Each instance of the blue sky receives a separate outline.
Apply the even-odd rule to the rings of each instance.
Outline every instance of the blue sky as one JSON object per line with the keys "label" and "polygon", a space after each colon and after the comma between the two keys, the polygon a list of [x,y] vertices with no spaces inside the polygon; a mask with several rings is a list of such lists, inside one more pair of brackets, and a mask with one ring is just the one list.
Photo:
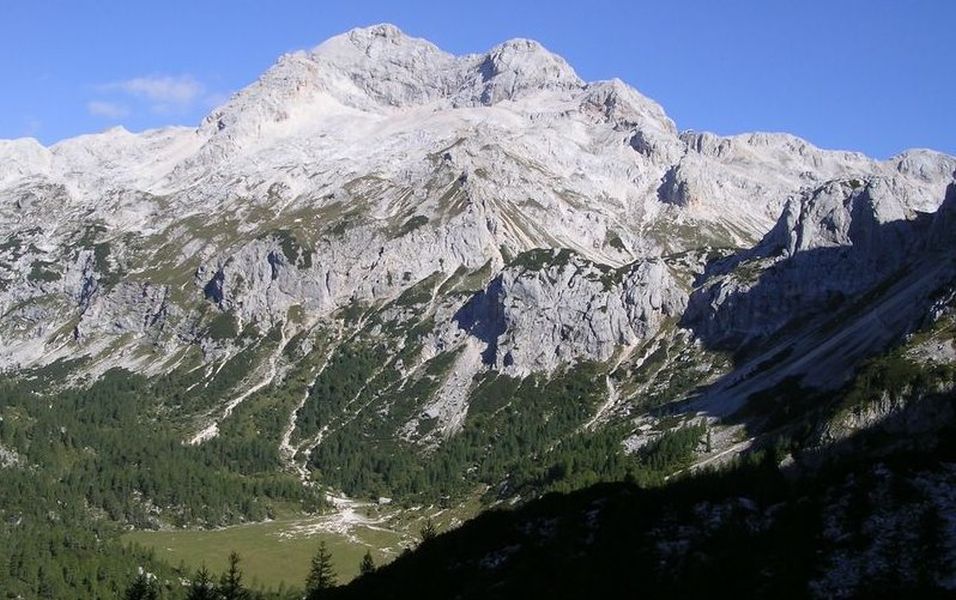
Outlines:
{"label": "blue sky", "polygon": [[253,80],[283,52],[311,46],[352,27],[389,21],[454,53],[480,52],[511,37],[531,37],[565,57],[586,80],[619,77],[661,103],[680,128],[716,131],[725,134],[756,130],[793,132],[822,147],[858,150],[883,158],[910,147],[927,147],[956,154],[956,48],[953,38],[956,3],[948,0],[700,0],[535,2],[488,0],[477,2],[369,1],[333,2],[278,0],[159,0],[148,2],[93,0],[0,0],[0,139],[32,135],[45,143],[122,124],[133,131],[170,124],[195,125],[211,107]]}

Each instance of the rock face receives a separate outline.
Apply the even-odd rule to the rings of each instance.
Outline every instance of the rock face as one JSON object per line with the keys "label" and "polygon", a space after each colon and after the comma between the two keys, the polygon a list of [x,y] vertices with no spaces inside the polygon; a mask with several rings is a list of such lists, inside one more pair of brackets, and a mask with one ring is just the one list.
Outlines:
{"label": "rock face", "polygon": [[835,181],[809,191],[800,198],[789,202],[777,223],[754,249],[712,266],[712,273],[693,295],[683,321],[711,344],[736,348],[772,334],[788,325],[843,306],[878,284],[903,277],[908,270],[921,268],[925,260],[933,270],[952,262],[945,256],[935,260],[941,248],[953,248],[947,242],[937,243],[938,236],[951,229],[950,215],[956,196],[956,187],[951,183],[936,214],[917,213],[906,201],[905,185],[894,179],[875,178],[867,181]]}
{"label": "rock face", "polygon": [[460,310],[456,318],[460,326],[488,344],[483,358],[497,369],[524,376],[535,371],[549,371],[580,360],[607,361],[621,348],[644,342],[658,333],[664,320],[678,316],[686,305],[686,294],[661,259],[646,260],[618,269],[592,263],[566,251],[535,251],[523,254]]}
{"label": "rock face", "polygon": [[123,282],[118,284],[107,293],[96,297],[82,314],[74,332],[75,338],[93,337],[104,335],[120,335],[124,334],[143,335],[152,330],[161,331],[171,308],[168,303],[169,290],[164,286],[155,286],[148,283],[139,284]]}
{"label": "rock face", "polygon": [[[854,348],[841,363],[822,356],[791,368],[803,372],[828,364],[816,384],[837,381],[866,356],[910,331],[952,285],[955,158],[928,151],[910,151],[882,163],[854,153],[825,151],[786,134],[724,136],[679,131],[660,106],[618,80],[584,83],[565,61],[531,40],[510,40],[480,55],[456,56],[384,24],[348,32],[309,50],[284,56],[260,78],[209,114],[196,129],[171,128],[134,134],[119,128],[44,147],[32,140],[0,141],[0,369],[12,372],[76,358],[93,375],[115,365],[157,375],[186,364],[210,377],[244,350],[263,349],[268,331],[284,344],[296,338],[300,354],[275,349],[251,371],[280,378],[298,357],[371,327],[389,348],[385,359],[417,385],[435,381],[438,397],[419,398],[425,420],[439,416],[445,431],[456,431],[467,409],[473,378],[487,372],[548,378],[583,361],[638,370],[657,360],[693,362],[693,352],[760,351],[805,321],[891,291],[898,306],[869,339],[853,332]],[[609,376],[609,406],[620,396]],[[444,355],[453,373],[436,372]],[[624,381],[634,395],[647,385]],[[385,392],[358,387],[356,397]]]}

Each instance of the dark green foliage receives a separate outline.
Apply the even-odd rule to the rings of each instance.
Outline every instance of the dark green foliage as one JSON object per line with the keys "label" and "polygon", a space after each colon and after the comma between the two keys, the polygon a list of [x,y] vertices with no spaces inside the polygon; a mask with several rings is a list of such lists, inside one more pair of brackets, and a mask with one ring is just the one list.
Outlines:
{"label": "dark green foliage", "polygon": [[28,281],[41,282],[53,282],[61,279],[61,275],[50,267],[55,267],[54,263],[42,261],[34,261],[31,266],[31,270],[27,277]]}
{"label": "dark green foliage", "polygon": [[97,237],[106,232],[107,228],[102,223],[93,223],[85,227],[81,236],[76,242],[76,245],[81,248],[92,249],[96,242]]}
{"label": "dark green foliage", "polygon": [[509,479],[513,492],[523,496],[534,496],[544,491],[568,492],[602,482],[628,480],[644,486],[661,485],[667,476],[691,463],[695,455],[695,450],[706,433],[706,426],[700,425],[679,427],[665,433],[632,456],[626,455],[621,449],[621,441],[630,431],[622,426],[610,426],[598,431],[578,433],[563,440],[548,453],[546,462],[515,473]]}
{"label": "dark green foliage", "polygon": [[279,472],[274,441],[254,438],[250,442],[224,437],[198,447],[182,445],[183,433],[162,409],[163,402],[182,394],[186,381],[177,383],[172,379],[152,382],[119,370],[110,371],[89,387],[50,392],[48,378],[58,379],[69,365],[56,364],[37,372],[31,381],[0,381],[0,444],[19,453],[30,468],[0,468],[0,589],[27,597],[82,598],[121,597],[140,566],[157,575],[162,597],[176,598],[176,574],[140,549],[124,547],[117,540],[120,523],[149,527],[157,524],[153,506],[161,508],[160,519],[178,525],[193,523],[216,525],[270,516],[272,502],[297,502],[312,510],[320,504],[315,492],[306,490],[293,476]]}
{"label": "dark green foliage", "polygon": [[312,560],[310,571],[306,583],[306,600],[319,600],[325,597],[328,590],[335,587],[337,585],[335,572],[332,563],[332,557],[324,541],[319,544],[318,550]]}
{"label": "dark green foliage", "polygon": [[[512,510],[491,510],[338,590],[333,598],[483,598],[699,598],[717,594],[723,597],[799,598],[813,596],[809,583],[834,565],[829,560],[846,550],[852,554],[874,542],[873,536],[887,535],[895,558],[882,565],[865,565],[866,573],[854,595],[862,597],[942,597],[937,587],[940,575],[948,572],[938,535],[939,515],[925,499],[925,490],[911,479],[956,458],[956,446],[926,455],[899,455],[877,468],[865,459],[834,464],[799,479],[789,478],[776,467],[777,455],[761,451],[722,472],[704,474],[648,489],[628,483],[600,484],[569,494],[551,494]],[[889,530],[870,531],[868,523],[887,509],[907,520],[912,512],[922,534],[915,536],[903,526],[888,524]],[[839,522],[849,529],[849,537],[830,538],[824,534],[837,506],[846,506],[851,513]],[[886,480],[892,493],[875,503],[873,493]],[[676,437],[659,448],[686,446]],[[903,563],[916,566],[911,573],[902,567]]]}
{"label": "dark green foliage", "polygon": [[[426,324],[404,331],[397,323],[379,321],[374,313],[366,326],[380,328],[392,335],[404,335],[406,339],[404,347],[398,354],[390,357],[391,349],[388,343],[380,339],[373,340],[363,337],[358,337],[337,347],[311,386],[306,401],[297,414],[297,426],[296,435],[300,438],[310,439],[322,429],[349,423],[354,416],[373,406],[371,401],[393,386],[401,383],[400,375],[389,361],[402,360],[413,360],[420,345],[420,337],[429,329]],[[410,384],[410,389],[415,390],[421,387],[417,384]],[[412,409],[406,406],[406,413]]]}
{"label": "dark green foliage", "polygon": [[[462,432],[447,439],[423,460],[419,446],[400,439],[396,431],[419,414],[420,408],[434,394],[455,357],[451,354],[440,355],[424,366],[424,376],[397,386],[398,374],[381,361],[375,347],[354,343],[340,347],[312,388],[309,400],[299,413],[304,436],[326,427],[321,444],[311,452],[311,464],[318,478],[352,495],[372,498],[387,496],[407,501],[463,496],[479,486],[489,486],[488,500],[518,494],[530,498],[547,490],[572,490],[601,481],[632,479],[649,485],[660,483],[666,475],[685,466],[706,429],[693,426],[668,433],[636,457],[625,456],[619,441],[630,433],[617,427],[597,432],[582,432],[581,425],[592,415],[605,390],[599,365],[581,364],[548,380],[536,377],[520,380],[489,374],[476,381]],[[418,433],[427,434],[435,422],[419,419]]]}
{"label": "dark green foliage", "polygon": [[238,328],[238,324],[234,315],[230,312],[220,312],[210,321],[205,334],[211,339],[217,341],[228,340],[232,340],[238,337],[239,333]]}
{"label": "dark green foliage", "polygon": [[423,215],[416,215],[411,218],[402,225],[399,235],[403,236],[427,224],[429,221],[428,217]]}
{"label": "dark green foliage", "polygon": [[444,274],[439,272],[435,272],[407,289],[396,299],[395,304],[399,306],[412,306],[429,302],[432,298],[435,289],[444,278]]}
{"label": "dark green foliage", "polygon": [[10,235],[6,240],[0,243],[0,252],[12,251],[13,255],[17,258],[20,256],[19,251],[21,248],[23,243],[17,235]]}
{"label": "dark green foliage", "polygon": [[184,365],[173,371],[160,376],[149,382],[149,388],[155,403],[160,404],[176,414],[193,415],[220,405],[231,394],[239,393],[237,388],[250,373],[263,354],[271,350],[268,343],[273,341],[271,331],[264,345],[250,344],[228,359],[225,365],[219,366],[209,378],[202,378],[190,365]]}
{"label": "dark green foliage", "polygon": [[[196,447],[182,444],[183,434],[166,418],[159,420],[155,413],[169,387],[156,387],[145,379],[118,370],[108,372],[88,389],[68,389],[53,395],[39,396],[28,383],[0,385],[0,443],[15,449],[39,469],[36,478],[49,477],[57,491],[50,496],[89,506],[114,521],[148,527],[156,524],[148,509],[151,504],[164,509],[162,518],[175,524],[200,523],[219,525],[243,519],[260,519],[269,516],[269,503],[276,500],[306,501],[316,494],[303,488],[293,476],[279,473],[274,447],[265,448],[267,442],[237,445],[222,439]],[[13,476],[17,471],[1,470],[0,479]]]}
{"label": "dark green foliage", "polygon": [[435,379],[423,378],[416,384],[402,389],[383,392],[373,406],[389,406],[387,420],[374,410],[364,411],[339,429],[329,433],[312,453],[312,464],[322,478],[352,495],[368,497],[388,496],[407,499],[462,495],[482,484],[493,487],[492,495],[507,493],[508,488],[500,488],[503,481],[528,482],[550,466],[548,451],[560,440],[572,434],[591,415],[605,388],[595,365],[580,365],[547,381],[536,378],[517,380],[504,376],[484,375],[477,383],[462,431],[447,440],[423,461],[417,446],[396,439],[395,430],[413,416],[424,398],[434,391],[442,365],[435,362]]}
{"label": "dark green foliage", "polygon": [[936,383],[956,381],[956,366],[949,364],[920,364],[898,351],[873,359],[864,365],[845,396],[841,405],[848,409],[862,406],[879,399],[885,394],[895,397],[908,388],[931,391]]}
{"label": "dark green foliage", "polygon": [[226,572],[222,574],[217,591],[219,597],[223,600],[251,600],[251,595],[242,582],[242,572],[239,567],[240,559],[239,555],[232,551],[229,555],[229,566]]}
{"label": "dark green foliage", "polygon": [[620,251],[626,251],[626,248],[621,238],[616,234],[614,234],[609,237],[607,241],[608,245]]}
{"label": "dark green foliage", "polygon": [[340,310],[337,316],[347,325],[354,325],[359,322],[362,317],[366,314],[369,309],[368,305],[356,301],[352,301],[345,307]]}
{"label": "dark green foliage", "polygon": [[229,556],[229,566],[216,583],[206,566],[201,567],[192,577],[187,586],[179,585],[179,589],[170,589],[163,598],[191,600],[227,600],[231,599],[248,600],[301,600],[303,596],[300,590],[293,588],[289,589],[282,585],[276,590],[261,591],[251,589],[244,584],[242,571],[239,566],[241,561],[238,554],[231,552]]}
{"label": "dark green foliage", "polygon": [[375,563],[370,550],[367,550],[360,564],[359,569],[360,574],[363,575],[369,574],[375,571],[376,567]]}
{"label": "dark green foliage", "polygon": [[549,249],[533,249],[521,253],[514,258],[509,262],[509,266],[521,268],[530,271],[539,271],[547,266],[556,265],[564,265],[569,263],[573,255],[572,251],[568,249],[563,249],[556,251]]}
{"label": "dark green foliage", "polygon": [[141,572],[133,581],[127,589],[123,597],[126,600],[159,600],[159,592],[155,583],[145,572]]}
{"label": "dark green foliage", "polygon": [[204,565],[197,572],[195,576],[190,583],[189,589],[186,596],[186,600],[219,600],[220,598],[209,572]]}
{"label": "dark green foliage", "polygon": [[483,289],[487,283],[492,277],[494,271],[491,260],[487,260],[477,271],[470,271],[464,266],[459,267],[452,276],[447,278],[442,284],[437,293],[440,298],[451,294],[473,295]]}
{"label": "dark green foliage", "polygon": [[292,231],[282,229],[277,231],[273,235],[278,242],[285,258],[289,264],[302,269],[308,269],[312,267],[314,251],[310,248],[302,244]]}
{"label": "dark green foliage", "polygon": [[[76,242],[76,247],[93,251],[94,263],[94,268],[98,275],[98,280],[101,285],[111,286],[121,281],[125,274],[123,269],[112,269],[110,258],[112,250],[110,243],[106,241],[97,241],[107,230],[104,225],[98,223],[86,226],[82,235]],[[124,238],[124,242],[129,243],[130,239]]]}
{"label": "dark green foliage", "polygon": [[[92,517],[82,498],[44,471],[19,468],[1,468],[0,474],[0,589],[11,598],[122,598],[134,573],[142,566],[158,576],[160,581],[168,582],[174,577],[171,569],[154,561],[150,554],[138,548],[124,547],[115,539],[119,529],[107,521]],[[10,426],[11,417],[7,416],[0,423],[0,438],[7,447],[22,434]]]}
{"label": "dark green foliage", "polygon": [[310,388],[308,397],[297,416],[297,428],[296,433],[300,438],[307,439],[317,433],[353,401],[377,369],[381,368],[387,358],[387,349],[380,345],[360,345],[344,345],[334,353],[329,362]]}
{"label": "dark green foliage", "polygon": [[428,518],[420,528],[420,539],[422,544],[427,543],[436,538],[438,534],[437,528],[433,520]]}
{"label": "dark green foliage", "polygon": [[104,242],[93,245],[95,270],[99,275],[99,284],[107,286],[114,285],[120,281],[125,274],[121,270],[115,270],[111,268],[109,257],[111,253],[111,248],[109,243]]}
{"label": "dark green foliage", "polygon": [[639,451],[640,462],[647,470],[661,474],[668,474],[686,466],[691,462],[696,448],[707,431],[705,425],[693,425],[685,426],[667,432],[643,448]]}

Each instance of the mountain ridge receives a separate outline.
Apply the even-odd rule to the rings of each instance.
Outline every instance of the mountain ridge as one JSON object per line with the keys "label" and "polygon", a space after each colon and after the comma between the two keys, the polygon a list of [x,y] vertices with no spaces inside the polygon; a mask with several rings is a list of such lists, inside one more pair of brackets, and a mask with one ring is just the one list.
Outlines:
{"label": "mountain ridge", "polygon": [[[907,224],[939,209],[956,172],[956,158],[914,149],[882,163],[855,153],[821,150],[792,135],[759,133],[729,136],[679,131],[660,106],[618,80],[584,83],[566,62],[530,40],[511,40],[483,53],[456,57],[387,25],[349,31],[310,50],[289,54],[192,129],[172,128],[133,134],[119,128],[45,147],[24,140],[0,143],[1,227],[9,238],[0,257],[0,312],[3,316],[0,368],[13,373],[76,360],[78,378],[120,368],[155,376],[186,370],[205,388],[228,363],[251,356],[246,375],[228,385],[228,394],[188,418],[193,424],[185,439],[205,441],[247,396],[240,390],[284,385],[300,360],[285,347],[297,339],[305,352],[358,353],[386,343],[382,369],[369,369],[332,421],[355,422],[349,411],[399,401],[392,396],[415,384],[424,394],[386,437],[433,444],[426,422],[452,440],[487,378],[554,378],[594,363],[606,371],[601,419],[628,419],[646,410],[644,395],[668,402],[694,396],[694,387],[746,375],[713,332],[746,332],[735,342],[764,344],[797,325],[782,294],[803,290],[802,314],[817,317],[823,303],[876,291],[892,274],[878,264],[904,265],[905,244],[877,232],[925,235]],[[310,435],[294,435],[301,420],[329,418],[309,394],[293,412],[284,450],[307,460],[331,424],[304,424]],[[920,317],[915,307],[886,334],[840,364],[847,369],[913,328]],[[845,273],[832,290],[814,291],[814,268]],[[778,370],[765,370],[749,389],[779,384]],[[842,381],[835,369],[815,382],[825,387]],[[808,259],[817,251],[830,253],[825,264]],[[948,286],[945,264],[933,286]],[[936,290],[920,288],[918,307]],[[278,347],[264,341],[275,333]]]}

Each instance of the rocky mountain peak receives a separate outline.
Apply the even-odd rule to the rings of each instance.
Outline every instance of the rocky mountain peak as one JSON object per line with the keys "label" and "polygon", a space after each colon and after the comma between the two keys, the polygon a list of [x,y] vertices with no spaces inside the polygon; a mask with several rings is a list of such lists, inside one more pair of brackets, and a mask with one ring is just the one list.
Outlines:
{"label": "rocky mountain peak", "polygon": [[50,158],[48,150],[41,145],[38,141],[32,138],[22,138],[14,140],[0,140],[0,185],[13,180],[45,171],[49,169]]}
{"label": "rocky mountain peak", "polygon": [[407,35],[396,26],[389,23],[380,23],[371,26],[354,28],[343,34],[337,37],[343,38],[347,38],[357,46],[363,46],[367,48],[377,43],[388,43],[392,44],[415,43],[422,41]]}
{"label": "rocky mountain peak", "polygon": [[401,107],[429,102],[445,94],[455,79],[455,58],[426,40],[409,36],[393,25],[383,24],[370,27],[354,29],[344,34],[334,37],[313,49],[308,57],[321,67],[321,87],[347,105],[367,110],[376,108],[364,101],[363,95],[374,103],[387,107]]}
{"label": "rocky mountain peak", "polygon": [[483,56],[477,67],[476,89],[477,99],[481,104],[490,105],[505,100],[514,100],[533,92],[549,90],[567,91],[583,88],[584,83],[564,59],[546,49],[538,42],[521,38],[510,40],[497,46]]}
{"label": "rocky mountain peak", "polygon": [[352,109],[373,113],[423,105],[437,101],[459,106],[490,105],[543,92],[563,92],[583,89],[585,85],[566,61],[532,40],[514,39],[499,45],[484,54],[455,57],[426,40],[409,36],[393,25],[383,24],[353,30],[329,39],[311,50],[286,54],[258,80],[208,117],[201,128],[211,135],[244,121],[252,121],[247,128],[259,130],[264,123],[283,121],[301,107],[331,102]]}
{"label": "rocky mountain peak", "polygon": [[251,140],[268,139],[287,122],[296,121],[297,129],[321,123],[341,114],[384,116],[429,105],[436,109],[493,105],[503,101],[532,97],[538,94],[565,93],[583,89],[584,83],[564,60],[533,41],[521,39],[508,41],[481,55],[455,56],[442,50],[427,40],[411,37],[392,25],[378,25],[354,30],[334,37],[312,49],[284,55],[256,81],[209,115],[200,127],[200,133],[211,142],[197,163],[219,160],[248,145]]}
{"label": "rocky mountain peak", "polygon": [[372,27],[355,29],[329,39],[311,50],[285,54],[255,82],[239,92],[205,119],[199,130],[207,135],[234,139],[260,135],[273,124],[285,121],[296,113],[309,112],[313,119],[332,113],[335,106],[374,113],[384,109],[424,103],[442,95],[449,87],[446,79],[455,59],[426,40],[409,37],[392,25],[378,25]]}

